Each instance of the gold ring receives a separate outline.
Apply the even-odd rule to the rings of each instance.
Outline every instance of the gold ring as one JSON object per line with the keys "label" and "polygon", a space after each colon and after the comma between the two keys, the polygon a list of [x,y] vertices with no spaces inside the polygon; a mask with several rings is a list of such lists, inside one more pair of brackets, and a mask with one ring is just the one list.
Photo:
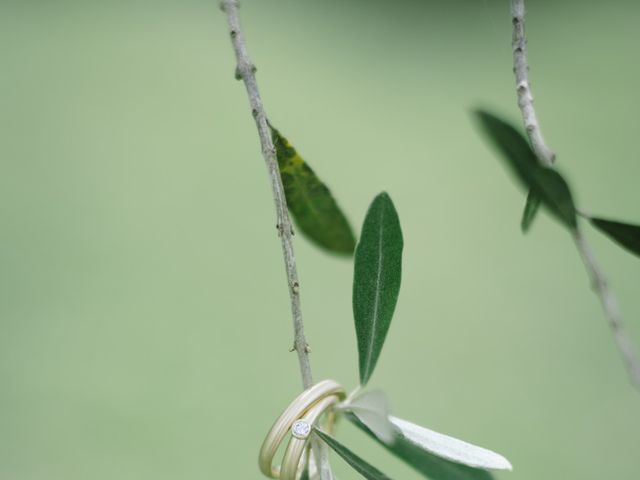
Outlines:
{"label": "gold ring", "polygon": [[[266,437],[261,448],[259,458],[259,467],[261,472],[269,478],[295,479],[298,471],[305,466],[300,464],[313,424],[335,403],[345,397],[344,389],[336,382],[332,380],[323,380],[303,392],[295,399],[291,403],[273,425]],[[290,431],[292,432],[292,438],[285,453],[285,460],[282,467],[272,465],[274,457],[280,445]],[[281,476],[281,469],[286,476]]]}
{"label": "gold ring", "polygon": [[341,400],[338,396],[333,395],[324,398],[311,407],[300,420],[296,421],[292,427],[292,436],[287,447],[282,463],[279,480],[296,480],[304,468],[306,461],[302,464],[300,463],[308,443],[308,439],[314,425],[317,421],[328,409]]}

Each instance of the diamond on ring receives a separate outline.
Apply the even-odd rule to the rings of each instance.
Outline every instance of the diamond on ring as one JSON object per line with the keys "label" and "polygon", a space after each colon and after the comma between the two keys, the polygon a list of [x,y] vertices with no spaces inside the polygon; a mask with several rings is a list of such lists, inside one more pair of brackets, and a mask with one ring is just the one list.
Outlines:
{"label": "diamond on ring", "polygon": [[303,420],[297,420],[292,426],[291,430],[292,434],[295,438],[302,439],[306,439],[309,435],[311,431],[311,425],[307,421]]}

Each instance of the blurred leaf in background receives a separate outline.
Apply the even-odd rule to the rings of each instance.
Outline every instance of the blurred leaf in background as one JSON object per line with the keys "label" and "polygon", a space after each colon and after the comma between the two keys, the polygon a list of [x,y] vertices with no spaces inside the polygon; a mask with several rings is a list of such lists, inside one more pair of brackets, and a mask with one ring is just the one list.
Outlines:
{"label": "blurred leaf in background", "polygon": [[640,256],[640,226],[601,218],[589,217],[589,220],[593,226],[615,241],[630,252]]}
{"label": "blurred leaf in background", "polygon": [[577,215],[570,189],[565,179],[555,170],[541,165],[527,140],[520,132],[507,122],[493,114],[483,110],[477,110],[475,114],[483,131],[492,144],[502,155],[507,164],[521,182],[533,192],[534,198],[529,195],[522,224],[524,230],[528,228],[535,214],[537,197],[543,202],[554,216],[572,230],[577,229]]}

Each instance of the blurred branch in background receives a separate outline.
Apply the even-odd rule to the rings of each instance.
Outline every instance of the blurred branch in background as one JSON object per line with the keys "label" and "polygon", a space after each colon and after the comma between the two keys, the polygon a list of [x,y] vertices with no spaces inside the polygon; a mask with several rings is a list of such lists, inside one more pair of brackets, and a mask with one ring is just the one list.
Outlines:
{"label": "blurred branch in background", "polygon": [[[294,334],[294,349],[297,353],[304,389],[313,386],[313,381],[309,357],[309,348],[305,337],[299,292],[300,288],[292,240],[293,228],[288,212],[286,199],[278,164],[276,151],[255,76],[256,68],[249,57],[244,36],[239,22],[239,2],[235,0],[223,0],[220,5],[227,18],[229,31],[237,62],[235,75],[237,80],[242,80],[246,88],[252,113],[258,130],[263,155],[270,177],[277,218],[277,229],[281,241],[292,311]],[[325,480],[332,480],[333,476],[328,461],[328,454],[326,448],[320,442],[312,440],[314,455],[319,466],[320,479]]]}
{"label": "blurred branch in background", "polygon": [[[529,80],[525,28],[525,0],[511,0],[511,11],[513,27],[513,35],[512,39],[514,70],[516,81],[518,104],[521,111],[526,132],[532,147],[538,159],[543,165],[550,166],[555,162],[555,155],[544,140],[540,126],[533,103],[533,98]],[[640,389],[640,364],[633,344],[624,327],[617,299],[609,288],[607,279],[580,228],[576,228],[572,234],[576,246],[589,275],[593,290],[599,298],[618,350],[624,361],[631,383]],[[540,203],[533,193],[529,192],[523,220],[523,229],[527,229]]]}

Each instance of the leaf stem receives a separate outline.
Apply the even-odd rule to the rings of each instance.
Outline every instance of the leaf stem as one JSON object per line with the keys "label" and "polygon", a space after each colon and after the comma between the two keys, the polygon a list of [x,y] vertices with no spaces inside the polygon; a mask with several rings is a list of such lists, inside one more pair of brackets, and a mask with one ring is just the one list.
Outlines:
{"label": "leaf stem", "polygon": [[[514,70],[518,102],[521,112],[526,132],[538,159],[543,165],[550,166],[555,162],[555,155],[545,142],[533,103],[533,97],[529,80],[529,68],[527,56],[525,28],[525,0],[511,0],[511,10],[513,29],[512,41]],[[617,300],[608,285],[607,279],[586,238],[578,226],[572,233],[574,242],[591,280],[593,290],[600,300],[617,348],[624,362],[630,380],[633,385],[640,388],[640,364],[632,342],[625,329]]]}

